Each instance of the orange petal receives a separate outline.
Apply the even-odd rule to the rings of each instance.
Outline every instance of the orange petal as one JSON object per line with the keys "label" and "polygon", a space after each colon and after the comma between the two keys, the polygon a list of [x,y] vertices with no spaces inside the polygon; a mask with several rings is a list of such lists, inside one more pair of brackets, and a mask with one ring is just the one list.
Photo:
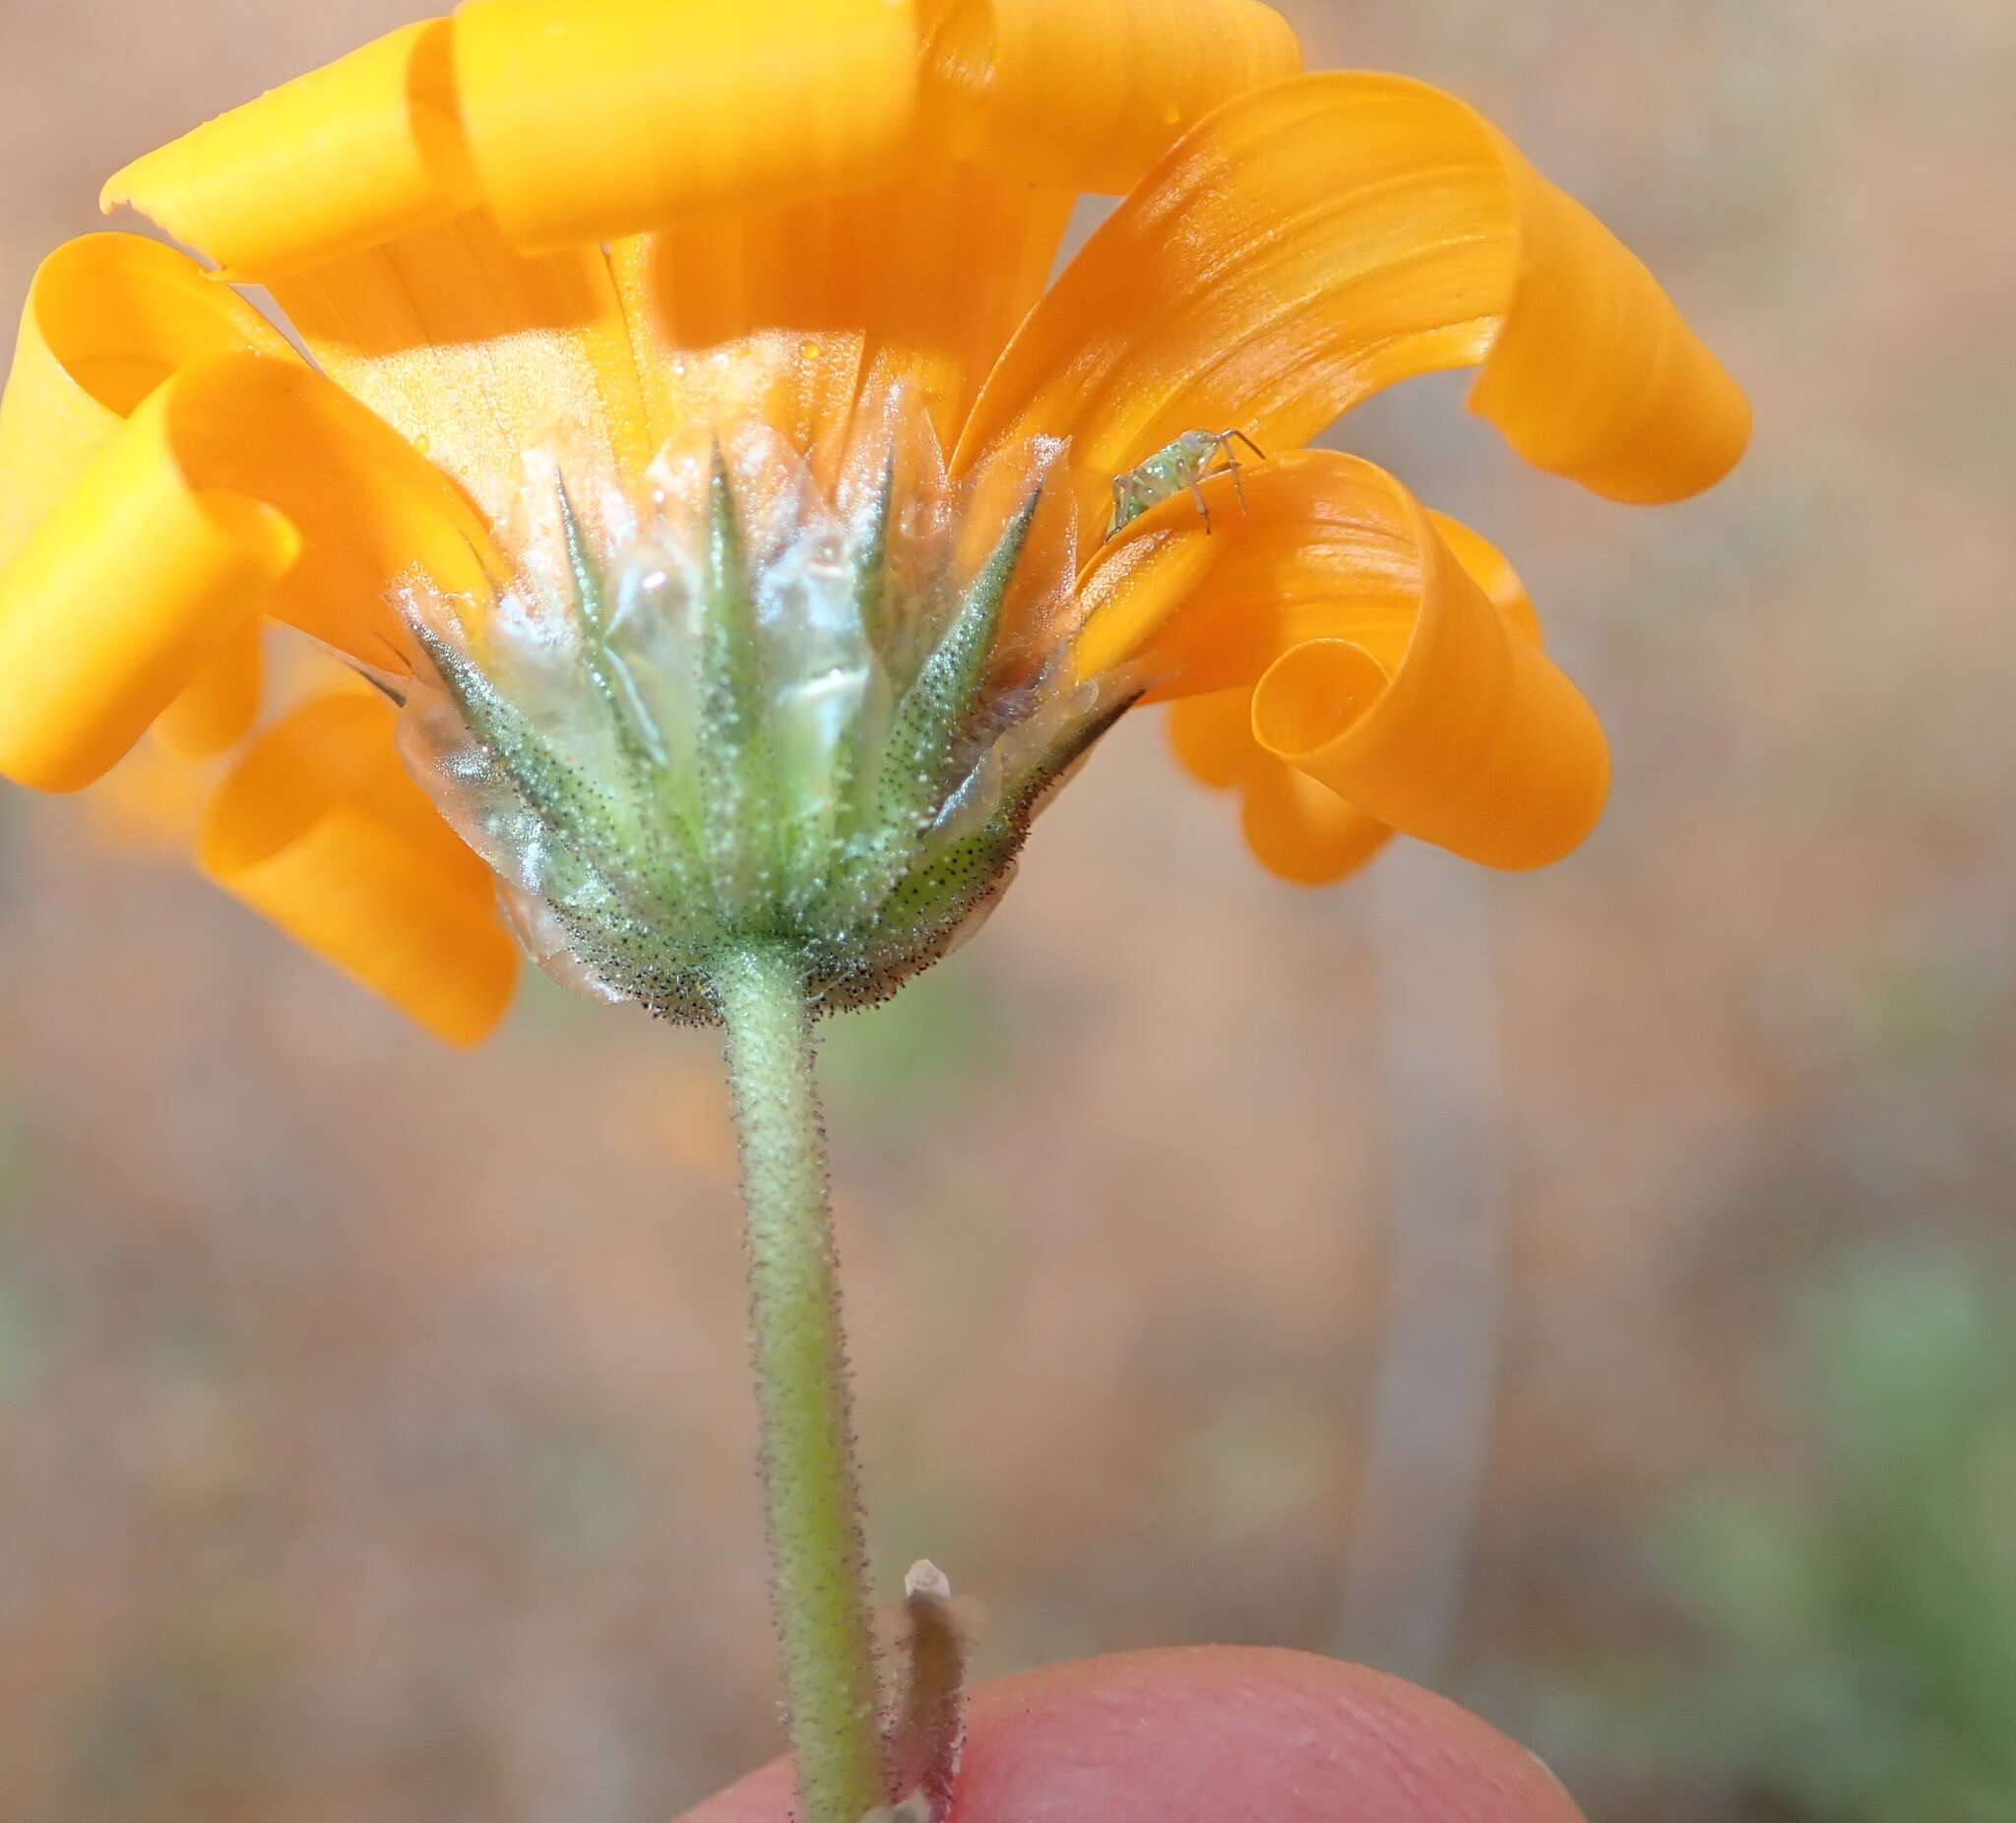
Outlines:
{"label": "orange petal", "polygon": [[403,28],[228,112],[127,165],[106,182],[99,202],[106,211],[130,203],[181,241],[209,253],[227,277],[265,282],[371,246],[468,208],[475,201],[456,112],[450,21],[433,19]]}
{"label": "orange petal", "polygon": [[1542,643],[1542,629],[1532,599],[1512,564],[1497,547],[1466,524],[1433,509],[1427,509],[1427,518],[1464,570],[1513,626],[1537,643]]}
{"label": "orange petal", "polygon": [[186,255],[141,236],[103,231],[72,240],[45,257],[31,285],[0,409],[0,564],[12,557],[142,400],[181,365],[205,355],[240,349],[292,358],[285,339],[238,294],[212,282]]}
{"label": "orange petal", "polygon": [[79,799],[89,827],[109,848],[121,850],[142,849],[159,857],[184,863],[193,851],[220,765],[176,757],[158,741],[144,740]]}
{"label": "orange petal", "polygon": [[683,211],[724,204],[758,206],[868,184],[888,174],[913,116],[917,63],[910,0],[773,0],[758,10],[721,0],[467,0],[453,18],[411,24],[233,110],[129,164],[104,186],[103,208],[129,203],[219,262],[226,276],[263,282],[295,275],[484,208],[513,245],[534,250],[638,231]]}
{"label": "orange petal", "polygon": [[485,215],[469,213],[275,283],[274,294],[321,366],[467,488],[494,523],[507,521],[523,482],[528,452],[564,451],[569,474],[581,485],[637,474],[650,455],[633,353],[606,259],[598,245],[530,256],[510,249]]}
{"label": "orange petal", "polygon": [[1259,0],[942,0],[929,17],[926,106],[959,154],[1022,178],[1066,189],[1119,193],[1130,189],[1183,133],[1224,101],[1249,89],[1292,75],[1300,67],[1300,49],[1288,22]]}
{"label": "orange petal", "polygon": [[[1178,697],[1169,707],[1169,735],[1179,762],[1192,778],[1212,788],[1241,790],[1241,826],[1250,850],[1270,872],[1299,884],[1327,884],[1357,870],[1383,848],[1393,832],[1316,779],[1271,754],[1254,738],[1251,689],[1233,688]],[[1188,538],[1156,561],[1156,538],[1123,539],[1093,572],[1110,598],[1101,611],[1110,616],[1109,628],[1130,619],[1151,629],[1201,577],[1194,564],[1204,540]],[[1512,566],[1488,540],[1455,519],[1431,511],[1426,516],[1451,551],[1512,628],[1538,644],[1539,628],[1530,597]],[[1135,652],[1147,641],[1144,633],[1133,642]]]}
{"label": "orange petal", "polygon": [[39,789],[72,791],[100,777],[134,744],[150,723],[251,617],[299,553],[298,535],[286,519],[252,497],[193,481],[174,454],[172,382],[157,391],[109,442],[0,575],[0,774]]}
{"label": "orange petal", "polygon": [[[1166,696],[1202,694],[1212,708],[1187,712],[1178,722],[1179,752],[1206,782],[1252,787],[1268,770],[1236,744],[1235,706],[1250,686],[1250,733],[1264,753],[1309,776],[1370,819],[1496,866],[1533,867],[1566,854],[1594,826],[1607,788],[1607,754],[1594,714],[1539,649],[1525,593],[1505,561],[1480,537],[1449,523],[1504,603],[1493,602],[1407,491],[1370,464],[1330,452],[1307,451],[1253,467],[1244,474],[1245,514],[1226,483],[1210,484],[1217,531],[1209,534],[1187,500],[1166,502],[1107,544],[1090,568],[1083,593],[1103,600],[1073,655],[1082,674],[1131,662]],[[1249,825],[1271,831],[1292,814],[1281,789],[1248,813]],[[1131,580],[1161,611],[1161,619],[1100,582],[1106,571]],[[1181,595],[1164,591],[1159,580],[1189,567],[1195,578]]]}
{"label": "orange petal", "polygon": [[1241,830],[1250,851],[1271,874],[1296,884],[1313,886],[1333,883],[1358,870],[1386,846],[1394,832],[1308,775],[1289,765],[1277,763],[1257,772],[1245,790],[1241,806]]}
{"label": "orange petal", "polygon": [[[1279,649],[1279,636],[1262,623],[1245,628],[1216,612],[1198,616],[1192,611],[1199,590],[1231,545],[1211,541],[1201,519],[1191,524],[1182,517],[1191,506],[1187,493],[1174,505],[1148,514],[1094,550],[1079,576],[1075,597],[1083,621],[1071,655],[1075,675],[1084,680],[1149,659],[1152,698],[1200,694],[1253,681],[1266,659]],[[1277,512],[1257,525],[1243,512],[1233,536],[1240,541],[1270,534],[1292,541],[1301,534],[1299,504],[1277,486],[1258,491],[1261,501]],[[1228,492],[1214,481],[1211,495],[1222,503]],[[1276,605],[1270,598],[1256,603],[1262,617]],[[1195,640],[1185,636],[1193,621],[1203,629]],[[1265,591],[1269,582],[1262,576],[1255,587]]]}
{"label": "orange petal", "polygon": [[1099,547],[1080,577],[1079,597],[1088,614],[1072,656],[1077,674],[1090,677],[1131,662],[1143,671],[1150,701],[1252,685],[1285,650],[1311,640],[1347,637],[1383,652],[1401,649],[1419,611],[1420,568],[1415,525],[1390,505],[1398,485],[1372,466],[1328,451],[1300,451],[1244,469],[1236,486],[1229,475],[1203,484],[1209,523],[1186,493],[1165,502]]}
{"label": "orange petal", "polygon": [[683,423],[759,416],[805,448],[841,430],[861,390],[879,398],[900,382],[914,390],[948,448],[994,359],[1044,286],[1069,219],[1074,196],[946,157],[937,141],[914,141],[902,179],[857,194],[767,211],[723,210],[697,216],[611,249],[658,440]]}
{"label": "orange petal", "polygon": [[1251,728],[1250,690],[1234,689],[1182,697],[1169,706],[1167,727],[1171,745],[1179,764],[1197,782],[1213,789],[1228,789],[1242,786],[1269,757],[1253,738]]}
{"label": "orange petal", "polygon": [[1195,779],[1209,787],[1241,791],[1241,829],[1250,851],[1270,873],[1299,885],[1330,884],[1357,870],[1383,848],[1393,833],[1319,782],[1270,754],[1253,738],[1250,690],[1237,689],[1180,698],[1169,706],[1168,732],[1179,763]]}
{"label": "orange petal", "polygon": [[875,231],[873,214],[859,197],[770,212],[713,211],[654,234],[630,237],[611,246],[610,258],[642,382],[646,416],[657,444],[684,431],[757,421],[772,426],[803,452],[842,434],[858,385],[867,309],[863,282],[869,266],[856,258],[862,237]]}
{"label": "orange petal", "polygon": [[182,759],[204,759],[222,753],[242,738],[258,718],[264,681],[263,627],[258,617],[246,617],[223,636],[188,683],[158,716],[155,727],[165,748]]}
{"label": "orange petal", "polygon": [[75,789],[106,769],[261,607],[370,665],[404,669],[408,646],[392,592],[415,574],[472,609],[487,598],[494,571],[483,524],[445,478],[370,411],[296,360],[230,352],[195,360],[158,386],[106,443],[0,576],[0,773],[48,789]]}
{"label": "orange petal", "polygon": [[302,559],[267,610],[364,662],[399,670],[406,665],[406,631],[387,599],[394,586],[416,575],[472,607],[485,601],[499,570],[485,524],[445,476],[390,427],[318,372],[236,354],[183,369],[165,388],[175,396],[177,457],[193,474],[280,508],[300,534]]}
{"label": "orange petal", "polygon": [[[935,6],[929,25],[936,95],[903,147],[900,174],[884,184],[817,201],[755,210],[742,204],[684,214],[658,233],[616,246],[613,257],[661,439],[685,420],[760,415],[805,447],[836,431],[860,388],[878,399],[901,381],[916,392],[948,448],[991,363],[1044,286],[1076,194],[1117,157],[1144,169],[1196,116],[1238,88],[1293,67],[1297,52],[1283,21],[1255,0],[1209,0],[1176,20],[1136,0],[1104,8],[1012,0],[1003,7]],[[981,113],[1028,142],[1025,157],[975,126]],[[1092,98],[1061,104],[1055,87],[1060,69],[1072,71]]]}
{"label": "orange petal", "polygon": [[247,355],[216,356],[184,369],[160,390],[168,404],[173,461],[194,483],[260,499],[285,516],[300,535],[301,560],[277,592],[267,610],[367,664],[399,670],[406,665],[407,636],[389,597],[406,578],[424,576],[441,595],[475,605],[485,600],[499,569],[483,522],[448,479],[391,428],[327,378],[300,365]]}
{"label": "orange petal", "polygon": [[455,62],[469,150],[482,196],[510,240],[537,247],[632,232],[685,211],[721,205],[760,207],[861,186],[887,174],[911,124],[916,82],[915,29],[908,0],[467,0],[455,19]]}
{"label": "orange petal", "polygon": [[1540,649],[1471,579],[1411,496],[1369,465],[1310,455],[1310,467],[1333,471],[1313,481],[1342,511],[1326,527],[1337,559],[1350,539],[1345,516],[1356,517],[1372,560],[1392,563],[1403,544],[1411,548],[1414,611],[1408,623],[1395,623],[1386,578],[1356,601],[1334,633],[1289,645],[1254,685],[1251,725],[1260,744],[1382,822],[1486,864],[1518,869],[1545,864],[1572,850],[1595,827],[1607,792],[1609,766],[1602,730],[1586,702]]}
{"label": "orange petal", "polygon": [[201,865],[210,879],[451,1044],[472,1044],[491,1033],[508,1008],[518,974],[518,951],[496,912],[491,872],[457,838],[403,768],[394,745],[395,715],[384,702],[346,692],[305,704],[270,728],[234,766],[209,812],[201,844]]}
{"label": "orange petal", "polygon": [[901,381],[915,392],[949,451],[991,366],[1046,284],[1071,216],[1075,191],[995,171],[982,164],[939,157],[920,145],[903,181],[884,192],[864,352],[864,389],[879,396]]}
{"label": "orange petal", "polygon": [[[1344,636],[1370,645],[1403,645],[1418,615],[1421,587],[1416,506],[1392,478],[1368,464],[1328,451],[1298,451],[1203,483],[1209,526],[1186,493],[1161,505],[1099,547],[1081,573],[1077,593],[1085,620],[1072,655],[1075,674],[1086,678],[1132,663],[1143,670],[1150,702],[1251,685],[1283,651],[1309,640]],[[1530,599],[1508,560],[1479,534],[1447,516],[1429,513],[1427,522],[1509,625],[1539,645],[1539,625]],[[1390,506],[1396,496],[1409,500],[1405,513]]]}
{"label": "orange petal", "polygon": [[[28,669],[9,681],[21,697],[29,674],[64,673],[66,686],[43,689],[15,716],[15,762],[49,783],[91,775],[137,733],[135,723],[193,665],[195,674],[168,709],[168,736],[188,751],[215,752],[239,737],[257,713],[259,630],[248,608],[274,582],[293,547],[292,534],[260,526],[257,514],[184,498],[171,487],[141,500],[108,503],[97,495],[64,513],[26,571],[0,578],[0,597],[21,604],[0,626],[0,636],[25,648]],[[0,565],[15,557],[70,494],[135,409],[181,365],[234,349],[294,362],[286,341],[238,294],[210,281],[185,255],[137,235],[98,233],[69,242],[44,260],[31,287],[0,413]],[[103,597],[95,592],[100,556],[69,549],[80,536],[94,540],[115,522],[141,540],[163,535],[162,561],[147,560],[139,583],[124,575]],[[144,527],[121,516],[142,513]]]}
{"label": "orange petal", "polygon": [[1200,125],[1103,225],[1023,326],[988,381],[961,439],[958,466],[967,467],[996,438],[1069,434],[1087,532],[1102,524],[1110,480],[1187,429],[1239,427],[1270,451],[1301,444],[1373,391],[1422,370],[1480,364],[1471,401],[1528,460],[1624,501],[1673,500],[1713,483],[1736,461],[1748,436],[1749,410],[1738,389],[1690,331],[1641,263],[1580,206],[1540,177],[1498,132],[1451,95],[1396,77],[1344,73],[1303,76],[1235,97]]}

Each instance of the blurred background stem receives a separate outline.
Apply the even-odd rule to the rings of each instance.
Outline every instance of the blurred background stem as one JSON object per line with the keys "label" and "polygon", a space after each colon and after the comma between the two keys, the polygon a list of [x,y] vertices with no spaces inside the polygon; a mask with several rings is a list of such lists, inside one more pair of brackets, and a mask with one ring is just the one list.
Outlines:
{"label": "blurred background stem", "polygon": [[1355,1533],[1348,1568],[1338,1652],[1431,1685],[1443,1676],[1461,1604],[1497,1399],[1505,1218],[1502,1065],[1485,883],[1477,873],[1426,848],[1398,843],[1371,873],[1369,892],[1381,995],[1381,1061],[1389,1140],[1389,1258],[1386,1317]]}
{"label": "blurred background stem", "polygon": [[803,1823],[852,1823],[886,1800],[878,1731],[876,1671],[822,1127],[814,1075],[814,1047],[802,974],[785,952],[754,947],[725,960],[716,974],[736,1114],[743,1174],[751,1322],[774,1601]]}

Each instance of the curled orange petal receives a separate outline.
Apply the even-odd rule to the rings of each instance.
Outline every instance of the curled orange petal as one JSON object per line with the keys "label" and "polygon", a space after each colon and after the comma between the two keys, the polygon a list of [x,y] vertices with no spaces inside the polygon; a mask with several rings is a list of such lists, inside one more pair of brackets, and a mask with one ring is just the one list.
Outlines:
{"label": "curled orange petal", "polygon": [[46,789],[72,789],[104,772],[259,609],[284,619],[364,663],[395,672],[408,665],[407,632],[391,597],[411,577],[472,609],[485,601],[497,570],[482,522],[447,479],[382,421],[298,360],[226,352],[196,359],[159,384],[104,444],[0,575],[0,772]]}
{"label": "curled orange petal", "polygon": [[910,0],[771,0],[759,10],[722,0],[468,0],[453,17],[411,24],[232,110],[126,165],[103,188],[104,209],[130,204],[218,262],[225,277],[262,282],[282,280],[482,209],[516,247],[535,250],[638,231],[685,211],[719,205],[759,206],[869,184],[890,173],[914,114],[917,60]]}
{"label": "curled orange petal", "polygon": [[[267,610],[365,663],[397,671],[407,666],[407,635],[389,597],[402,580],[423,576],[443,595],[476,605],[485,600],[499,569],[484,523],[447,478],[390,427],[329,380],[297,362],[284,363],[253,355],[220,355],[186,366],[159,390],[167,438],[163,453],[190,485],[230,491],[265,503],[284,516],[300,536],[300,558],[269,602]],[[126,562],[138,566],[144,554],[128,550]]]}
{"label": "curled orange petal", "polygon": [[1241,801],[1241,830],[1249,850],[1271,874],[1298,885],[1329,885],[1358,870],[1388,845],[1394,832],[1314,778],[1291,765],[1277,763],[1258,772],[1247,786]]}
{"label": "curled orange petal", "polygon": [[234,490],[194,484],[173,453],[171,389],[164,386],[140,407],[0,574],[0,774],[38,789],[68,791],[90,784],[108,770],[252,615],[299,555],[298,535],[283,514]]}
{"label": "curled orange petal", "polygon": [[[137,409],[180,367],[223,351],[259,353],[284,364],[296,359],[283,336],[232,289],[216,284],[183,253],[139,236],[106,232],[74,239],[45,258],[30,288],[0,412],[0,567],[21,554],[44,521],[56,520],[26,568],[0,574],[0,640],[23,654],[25,667],[0,680],[0,706],[12,699],[13,762],[47,783],[88,777],[124,749],[167,691],[165,735],[188,752],[216,752],[240,736],[257,713],[259,630],[250,610],[297,555],[291,529],[277,534],[253,512],[192,497],[151,472],[139,501],[107,500],[108,473],[64,512],[57,512]],[[76,541],[117,527],[128,542],[109,554],[78,550]],[[161,553],[124,571],[158,536]],[[45,685],[31,694],[27,680],[39,674]],[[48,687],[60,669],[68,687]]]}
{"label": "curled orange petal", "polygon": [[1357,471],[1335,476],[1336,494],[1353,494],[1368,539],[1383,557],[1403,539],[1412,548],[1415,608],[1409,625],[1397,627],[1382,602],[1368,601],[1359,626],[1291,645],[1266,668],[1253,689],[1252,727],[1259,744],[1382,822],[1488,865],[1520,869],[1546,864],[1572,850],[1595,827],[1607,792],[1610,766],[1602,730],[1588,704],[1527,634],[1499,609],[1462,567],[1413,498],[1369,466],[1337,459]]}
{"label": "curled orange petal", "polygon": [[1379,387],[1426,370],[1479,364],[1472,402],[1528,460],[1623,501],[1673,500],[1713,483],[1736,461],[1748,437],[1749,409],[1739,390],[1686,325],[1643,265],[1583,208],[1537,174],[1503,136],[1454,96],[1397,77],[1326,72],[1241,94],[1201,123],[1120,206],[1028,318],[987,382],[960,440],[962,468],[998,438],[1069,434],[1087,532],[1103,520],[1109,481],[1186,430],[1239,428],[1269,451],[1300,445]]}
{"label": "curled orange petal", "polygon": [[[1333,452],[1307,451],[1253,467],[1244,477],[1245,511],[1223,481],[1209,484],[1214,532],[1185,498],[1155,508],[1102,549],[1088,570],[1083,591],[1099,604],[1073,655],[1082,673],[1131,663],[1159,696],[1199,697],[1212,706],[1178,718],[1177,744],[1188,768],[1211,783],[1251,788],[1267,756],[1308,776],[1367,818],[1497,867],[1534,867],[1565,854],[1593,829],[1608,786],[1607,751],[1592,711],[1540,649],[1526,593],[1498,552],[1468,529],[1444,520],[1498,599],[1458,559],[1435,522],[1396,481],[1371,465]],[[1247,806],[1249,831],[1302,826],[1310,809],[1276,785],[1265,804]],[[1248,724],[1258,756],[1238,746],[1235,711],[1250,690]],[[1335,818],[1339,856],[1350,849],[1342,816]]]}
{"label": "curled orange petal", "polygon": [[220,887],[448,1042],[471,1045],[488,1035],[507,1011],[518,975],[518,953],[497,912],[490,870],[452,832],[403,767],[394,744],[395,718],[389,704],[346,692],[306,703],[268,729],[233,766],[207,816],[199,854],[204,872]]}
{"label": "curled orange petal", "polygon": [[1334,452],[1299,450],[1202,484],[1207,520],[1187,492],[1163,503],[1096,549],[1078,581],[1086,617],[1072,656],[1077,674],[1087,677],[1130,663],[1141,669],[1150,701],[1252,685],[1285,649],[1315,639],[1349,637],[1366,646],[1399,647],[1417,619],[1420,593],[1418,542],[1411,519],[1390,507],[1399,485],[1373,466]]}
{"label": "curled orange petal", "polygon": [[889,172],[912,123],[917,56],[910,0],[469,0],[455,18],[455,65],[469,151],[482,198],[511,241],[531,248],[632,232],[684,211],[718,205],[759,206],[864,185]]}
{"label": "curled orange petal", "polygon": [[220,763],[194,761],[174,755],[157,741],[143,740],[116,766],[78,799],[88,826],[109,849],[124,851],[142,850],[161,859],[184,863],[192,855]]}
{"label": "curled orange petal", "polygon": [[181,241],[209,253],[226,277],[264,282],[370,246],[469,208],[475,200],[457,116],[449,20],[428,20],[405,27],[220,116],[126,165],[103,186],[101,208],[132,204]]}
{"label": "curled orange petal", "polygon": [[1180,765],[1196,782],[1216,790],[1240,787],[1268,757],[1253,739],[1251,729],[1250,690],[1232,689],[1183,697],[1169,705],[1167,727],[1171,747]]}
{"label": "curled orange petal", "polygon": [[264,681],[263,627],[257,616],[248,616],[226,632],[187,684],[164,709],[154,724],[158,738],[171,753],[183,759],[205,759],[224,752],[246,734],[258,718]]}
{"label": "curled orange petal", "polygon": [[[1404,643],[1417,619],[1421,586],[1416,505],[1393,478],[1370,464],[1331,451],[1298,451],[1203,483],[1209,523],[1186,493],[1165,503],[1097,548],[1080,574],[1077,593],[1085,620],[1073,650],[1074,672],[1084,678],[1130,664],[1141,669],[1149,702],[1251,686],[1282,652],[1307,640],[1345,636],[1368,645]],[[1541,631],[1532,602],[1509,561],[1480,534],[1443,514],[1425,512],[1425,521],[1509,625],[1538,645]]]}
{"label": "curled orange petal", "polygon": [[1179,762],[1192,778],[1212,788],[1239,790],[1241,830],[1250,852],[1275,876],[1301,885],[1331,884],[1357,870],[1381,850],[1394,833],[1322,784],[1265,751],[1252,734],[1251,690],[1236,689],[1180,698],[1169,706],[1168,732]]}
{"label": "curled orange petal", "polygon": [[1063,188],[1118,194],[1131,188],[1183,133],[1228,97],[1294,73],[1300,66],[1299,46],[1286,19],[1258,0],[944,0],[928,14],[927,107],[946,124],[948,140],[962,156],[1019,177]]}
{"label": "curled orange petal", "polygon": [[212,283],[195,263],[176,250],[136,235],[101,231],[69,241],[44,258],[31,283],[0,407],[0,564],[12,556],[142,400],[181,365],[209,354],[243,349],[292,359],[285,339],[236,292]]}
{"label": "curled orange petal", "polygon": [[1465,571],[1513,626],[1537,643],[1542,643],[1542,630],[1534,603],[1513,565],[1496,546],[1471,527],[1439,511],[1427,509],[1427,519]]}

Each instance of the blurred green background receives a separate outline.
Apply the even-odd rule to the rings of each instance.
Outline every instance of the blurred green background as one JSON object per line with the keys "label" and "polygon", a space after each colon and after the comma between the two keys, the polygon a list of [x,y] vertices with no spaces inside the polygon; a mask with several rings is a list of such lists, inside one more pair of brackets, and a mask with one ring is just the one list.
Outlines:
{"label": "blurred green background", "polygon": [[[2012,493],[2016,14],[1998,0],[1702,0],[1686,9],[1286,1],[1318,62],[1408,69],[1470,96],[1642,251],[1755,397],[1758,444],[1732,483],[1681,509],[1634,513],[1521,470],[1446,380],[1399,389],[1339,431],[1509,551],[1616,745],[1614,808],[1585,851],[1544,875],[1492,879],[1418,850],[1326,893],[1277,886],[1244,860],[1229,805],[1178,780],[1152,718],[1126,724],[1046,819],[987,934],[889,1008],[835,1027],[829,1080],[880,1583],[928,1552],[973,1599],[983,1669],[1167,1640],[1265,1641],[1365,1656],[1458,1694],[1545,1752],[1599,1823],[2006,1823],[2016,1806],[2016,1421],[2009,1227],[2016,1078]],[[497,1043],[451,1057],[96,813],[7,793],[0,823],[0,1814],[32,1823],[621,1821],[662,1817],[776,1745],[744,1368],[730,1138],[711,1040],[533,989]],[[0,287],[9,316],[39,253],[92,223],[98,179],[134,153],[409,16],[399,2],[0,0]]]}

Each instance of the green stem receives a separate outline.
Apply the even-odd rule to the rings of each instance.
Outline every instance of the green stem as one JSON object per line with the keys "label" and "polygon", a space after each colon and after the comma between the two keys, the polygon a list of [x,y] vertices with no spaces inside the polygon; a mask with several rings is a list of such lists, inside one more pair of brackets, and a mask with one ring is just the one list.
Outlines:
{"label": "green stem", "polygon": [[834,1246],[828,1207],[824,1140],[814,1080],[811,1024],[802,973],[784,951],[753,947],[724,959],[714,975],[734,1096],[743,1170],[752,1333],[775,1605],[803,1823],[853,1823],[887,1799],[878,1725],[876,1671]]}

